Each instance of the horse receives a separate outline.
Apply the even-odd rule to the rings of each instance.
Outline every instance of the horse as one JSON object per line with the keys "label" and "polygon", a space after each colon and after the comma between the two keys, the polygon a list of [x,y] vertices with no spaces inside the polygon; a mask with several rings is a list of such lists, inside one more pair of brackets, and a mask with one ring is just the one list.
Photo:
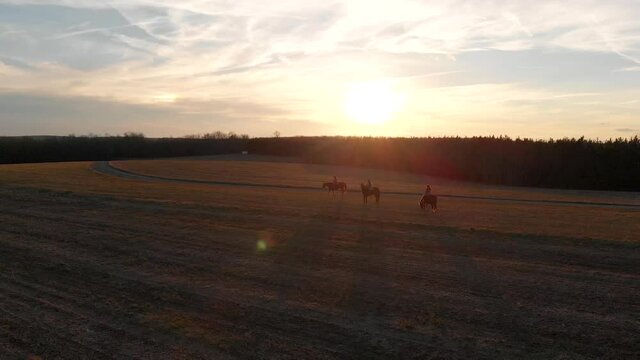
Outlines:
{"label": "horse", "polygon": [[368,203],[368,197],[373,195],[376,199],[376,204],[380,203],[379,202],[380,195],[380,191],[378,187],[374,187],[370,189],[368,187],[361,183],[361,188],[363,196],[363,203]]}
{"label": "horse", "polygon": [[328,189],[328,192],[334,194],[335,196],[335,191],[337,190],[341,191],[341,195],[342,197],[347,190],[347,186],[346,183],[342,182],[335,183],[333,182],[325,182],[327,183],[323,183],[323,189]]}
{"label": "horse", "polygon": [[420,206],[422,210],[426,209],[426,205],[431,205],[432,212],[436,214],[437,208],[437,196],[429,194],[423,196],[420,201]]}

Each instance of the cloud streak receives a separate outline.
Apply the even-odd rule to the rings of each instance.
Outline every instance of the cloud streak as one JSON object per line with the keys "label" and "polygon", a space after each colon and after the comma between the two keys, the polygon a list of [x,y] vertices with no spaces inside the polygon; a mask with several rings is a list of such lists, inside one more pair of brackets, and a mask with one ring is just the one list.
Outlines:
{"label": "cloud streak", "polygon": [[[481,108],[486,104],[530,103],[532,94],[545,93],[537,101],[563,101],[556,106],[583,112],[582,116],[619,116],[617,128],[623,128],[638,113],[632,88],[640,79],[640,28],[637,24],[640,3],[633,0],[598,1],[594,0],[541,1],[473,0],[412,1],[355,0],[322,2],[280,1],[258,2],[251,0],[220,1],[116,0],[0,1],[0,92],[101,99],[120,104],[158,106],[157,98],[178,99],[161,106],[202,114],[202,103],[221,105],[232,98],[239,104],[261,104],[272,109],[287,109],[275,115],[267,110],[246,105],[247,111],[235,112],[245,120],[286,121],[306,121],[328,125],[320,128],[349,133],[354,129],[339,126],[345,121],[337,92],[349,83],[375,80],[393,81],[400,89],[418,99],[393,129],[398,133],[409,132],[424,111],[441,119],[460,119],[450,127],[471,134],[475,128],[460,128],[468,118],[490,122],[490,117],[520,119],[554,115],[541,108],[524,110],[520,107]],[[598,109],[579,110],[571,101],[588,93],[591,103],[605,104],[612,93],[623,102],[629,118],[623,117],[621,109],[602,106]],[[547,126],[543,132],[581,128],[576,121],[564,116],[569,126]],[[452,108],[424,109],[434,98],[442,99]],[[469,89],[491,89],[492,93],[469,93]],[[458,113],[460,105],[477,113]],[[208,110],[204,111],[226,119],[225,115]],[[450,94],[456,101],[444,98],[440,94]]]}

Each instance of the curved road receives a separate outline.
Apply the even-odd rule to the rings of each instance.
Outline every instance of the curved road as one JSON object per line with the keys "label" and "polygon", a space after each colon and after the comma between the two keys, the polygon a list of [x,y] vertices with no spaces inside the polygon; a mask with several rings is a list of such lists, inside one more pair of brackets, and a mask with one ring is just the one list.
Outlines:
{"label": "curved road", "polygon": [[[171,178],[141,174],[118,168],[114,166],[108,161],[98,161],[93,163],[92,167],[93,171],[101,174],[136,180],[177,183],[203,184],[246,187],[273,188],[305,190],[325,191],[318,187],[253,183],[204,180]],[[507,202],[562,205],[579,206],[592,206],[622,208],[636,209],[640,210],[640,205],[636,204],[613,203],[601,202],[580,201],[546,200],[488,197],[445,194],[438,194],[437,197],[449,198],[453,198]],[[420,193],[398,192],[383,192],[386,194],[412,196],[420,196]],[[360,192],[357,190],[348,190],[348,192]]]}

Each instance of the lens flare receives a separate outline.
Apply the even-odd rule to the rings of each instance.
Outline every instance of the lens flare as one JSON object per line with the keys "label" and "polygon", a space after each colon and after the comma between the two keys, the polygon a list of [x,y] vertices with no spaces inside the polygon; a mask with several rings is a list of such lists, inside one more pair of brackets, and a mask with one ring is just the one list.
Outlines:
{"label": "lens flare", "polygon": [[259,252],[263,252],[267,250],[268,246],[266,241],[262,240],[258,240],[256,245],[257,249]]}
{"label": "lens flare", "polygon": [[272,232],[271,232],[267,230],[263,230],[258,232],[257,237],[258,239],[256,243],[256,250],[259,252],[266,252],[273,244],[273,237]]}

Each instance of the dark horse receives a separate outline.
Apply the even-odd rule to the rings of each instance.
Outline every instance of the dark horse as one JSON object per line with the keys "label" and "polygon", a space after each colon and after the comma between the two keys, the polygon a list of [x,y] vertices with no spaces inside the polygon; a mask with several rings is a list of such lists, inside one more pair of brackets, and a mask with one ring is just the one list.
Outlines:
{"label": "dark horse", "polygon": [[341,195],[342,197],[347,190],[347,186],[346,183],[342,182],[335,183],[333,182],[327,182],[323,184],[323,189],[328,189],[329,193],[331,193],[335,194],[335,191],[341,191]]}
{"label": "dark horse", "polygon": [[361,188],[363,196],[363,202],[366,203],[368,202],[368,197],[373,195],[376,199],[376,204],[380,203],[379,202],[380,195],[380,191],[378,187],[374,187],[370,189],[365,186],[365,185],[361,183]]}
{"label": "dark horse", "polygon": [[423,196],[420,201],[420,205],[421,209],[425,209],[427,205],[431,205],[432,212],[436,213],[437,209],[437,196],[429,194]]}

